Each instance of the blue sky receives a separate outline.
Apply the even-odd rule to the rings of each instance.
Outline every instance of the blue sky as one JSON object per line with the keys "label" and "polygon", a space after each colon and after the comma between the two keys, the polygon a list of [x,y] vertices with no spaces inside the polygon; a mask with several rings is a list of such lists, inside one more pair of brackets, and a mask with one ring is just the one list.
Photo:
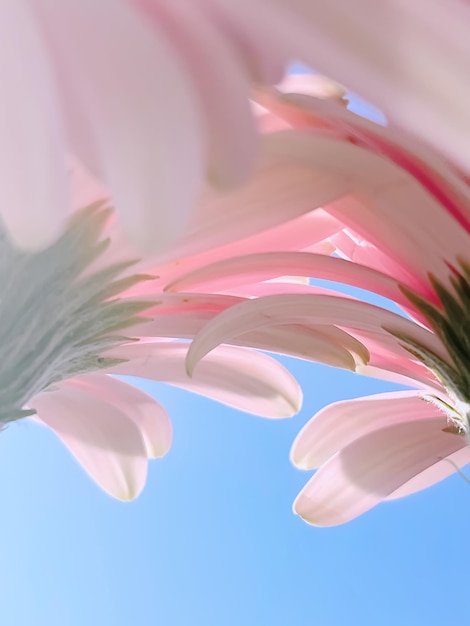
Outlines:
{"label": "blue sky", "polygon": [[148,484],[142,496],[135,503],[121,504],[99,491],[50,431],[25,421],[10,425],[0,436],[0,625],[5,626],[228,626],[421,626],[468,623],[468,609],[465,584],[468,566],[467,534],[469,527],[470,486],[457,475],[422,493],[379,507],[345,526],[329,529],[310,528],[291,512],[292,501],[310,474],[295,470],[288,461],[290,445],[303,424],[320,408],[333,401],[394,389],[393,385],[313,364],[283,359],[304,387],[305,400],[302,412],[292,420],[268,421],[244,414],[170,387],[139,380],[138,385],[163,401],[173,418],[175,440],[167,458],[151,463]]}
{"label": "blue sky", "polygon": [[0,493],[3,499],[0,526],[0,623],[10,626],[127,626],[131,624],[178,626],[252,626],[265,625],[373,626],[465,624],[469,603],[460,597],[461,579],[466,580],[470,486],[457,475],[432,489],[403,500],[381,506],[348,525],[330,529],[309,527],[291,512],[291,502],[309,475],[292,467],[288,460],[289,446],[300,428],[317,409],[332,401],[390,389],[390,385],[326,367],[286,360],[306,390],[303,412],[294,419],[273,422],[246,415],[167,386],[140,381],[141,387],[163,400],[173,416],[175,441],[166,459],[152,463],[147,488],[139,500],[126,505],[113,500],[96,488],[54,436],[45,429],[25,422],[11,425],[0,437]]}

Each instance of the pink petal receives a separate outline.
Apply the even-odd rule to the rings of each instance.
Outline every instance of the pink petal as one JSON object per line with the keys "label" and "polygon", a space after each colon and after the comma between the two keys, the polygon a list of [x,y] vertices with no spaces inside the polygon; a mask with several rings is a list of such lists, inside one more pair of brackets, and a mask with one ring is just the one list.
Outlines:
{"label": "pink petal", "polygon": [[394,126],[380,126],[353,113],[332,99],[325,101],[299,94],[280,94],[275,90],[271,89],[258,92],[259,101],[283,120],[286,125],[310,127],[331,126],[346,139],[387,157],[406,170],[431,193],[467,231],[470,225],[470,196],[468,187],[449,162],[438,153],[433,151],[424,143],[404,133],[400,133]]}
{"label": "pink petal", "polygon": [[186,241],[190,244],[175,250],[173,255],[184,256],[230,243],[269,229],[301,216],[346,194],[351,189],[350,180],[326,173],[322,167],[313,168],[311,164],[300,159],[295,160],[284,148],[286,141],[283,132],[261,137],[260,154],[255,172],[246,185],[229,194],[224,194],[212,189],[206,189],[201,198],[190,225]]}
{"label": "pink petal", "polygon": [[276,86],[282,94],[291,92],[305,94],[316,98],[329,100],[331,99],[335,101],[344,103],[343,98],[348,94],[345,88],[329,78],[319,74],[294,74],[290,73]]}
{"label": "pink petal", "polygon": [[[437,380],[429,369],[416,359],[397,342],[393,336],[386,332],[371,332],[363,330],[359,331],[345,328],[345,331],[352,332],[357,339],[367,345],[371,356],[369,364],[375,367],[380,368],[406,376],[424,384],[434,386],[437,382]],[[443,388],[439,385],[439,389]]]}
{"label": "pink petal", "polygon": [[302,429],[295,440],[291,450],[291,461],[298,467],[302,469],[315,469],[324,463],[337,452],[354,441],[370,433],[392,425],[419,419],[429,419],[441,417],[439,410],[420,396],[419,392],[412,391],[378,394],[334,403],[319,411]]}
{"label": "pink petal", "polygon": [[301,389],[290,373],[275,360],[259,352],[228,346],[221,347],[205,360],[196,374],[190,378],[185,371],[185,359],[187,351],[187,344],[180,342],[156,342],[124,345],[109,352],[109,356],[129,360],[106,371],[110,373],[144,377],[168,383],[213,399],[246,412],[272,418],[290,417],[299,411],[302,398]]}
{"label": "pink petal", "polygon": [[74,380],[74,384],[87,393],[100,399],[114,406],[132,420],[141,431],[149,458],[156,458],[164,456],[169,450],[172,439],[172,428],[171,421],[164,407],[149,395],[132,386],[105,374],[94,373],[89,375],[82,376]]}
{"label": "pink petal", "polygon": [[[262,329],[255,332],[244,334],[231,340],[230,344],[254,348],[303,359],[320,362],[335,367],[347,369],[353,371],[356,367],[356,361],[353,355],[357,356],[357,361],[364,363],[368,361],[369,354],[367,348],[353,337],[335,327],[319,326],[286,325],[273,328]],[[148,337],[193,338],[215,314],[208,312],[193,312],[188,311],[158,318],[153,322],[145,324],[132,330],[134,335],[140,333]]]}
{"label": "pink petal", "polygon": [[269,29],[277,38],[277,45],[281,50],[286,45],[295,57],[347,86],[383,111],[390,119],[448,156],[468,171],[469,156],[468,141],[470,130],[465,104],[468,98],[467,83],[470,51],[466,26],[469,20],[469,9],[466,3],[458,0],[443,3],[439,0],[419,0],[412,3],[393,0],[357,0],[353,4],[337,0],[326,3],[319,0],[279,0],[263,12],[250,9],[254,3],[249,0],[242,0],[237,3],[240,12],[247,11],[258,28]]}
{"label": "pink petal", "polygon": [[270,252],[226,259],[218,263],[206,266],[182,276],[166,287],[167,291],[188,291],[195,290],[216,291],[229,289],[252,282],[256,283],[274,278],[283,274],[290,274],[345,283],[380,294],[397,302],[408,303],[396,280],[370,268],[338,258],[299,252]]}
{"label": "pink petal", "polygon": [[236,345],[249,346],[262,350],[322,363],[335,367],[346,369],[354,371],[356,367],[356,360],[361,363],[366,363],[370,357],[366,347],[350,335],[333,326],[295,325],[284,325],[275,328],[259,330],[255,332],[243,334],[230,342]]}
{"label": "pink petal", "polygon": [[[316,361],[339,367],[352,368],[354,359],[340,350],[342,345],[364,362],[369,360],[375,366],[413,378],[417,381],[424,381],[426,385],[433,385],[437,382],[427,368],[417,361],[411,359],[409,354],[391,334],[378,327],[371,330],[344,328],[350,336],[348,342],[355,341],[355,345],[336,339],[331,342],[331,337],[325,342],[325,328],[332,332],[330,323],[322,319],[320,325],[308,317],[293,326],[282,322],[282,326],[270,327],[265,323],[254,330],[225,339],[227,343],[252,346],[261,349]],[[192,338],[202,330],[203,324],[230,307],[240,304],[244,300],[233,295],[217,294],[166,294],[157,299],[157,306],[146,313],[155,318],[128,330],[133,336],[164,336]],[[275,283],[264,283],[241,288],[244,297],[260,297],[268,295],[323,294],[340,298],[344,300],[357,301],[340,293],[310,285],[298,285]],[[362,365],[356,360],[356,368]],[[322,333],[323,339],[319,337],[318,332]]]}
{"label": "pink petal", "polygon": [[[447,362],[449,357],[444,347],[435,335],[414,323],[394,313],[367,303],[355,301],[345,298],[317,295],[298,294],[292,295],[267,296],[263,298],[249,300],[234,306],[223,312],[205,326],[195,339],[188,352],[187,363],[188,372],[192,372],[196,364],[217,345],[229,342],[232,338],[257,329],[271,325],[286,324],[328,324],[385,334],[383,326],[412,339]],[[399,346],[400,342],[390,335],[389,340]]]}
{"label": "pink petal", "polygon": [[0,37],[2,44],[2,53],[0,57],[0,78],[2,86],[2,96],[0,100],[0,167],[2,174],[0,189],[0,210],[3,222],[16,243],[27,248],[40,248],[48,245],[61,233],[70,205],[67,189],[67,177],[60,114],[49,60],[28,2],[24,0],[8,0],[2,4],[0,15]]}
{"label": "pink petal", "polygon": [[[333,366],[354,370],[356,365],[353,353],[362,364],[368,362],[370,355],[364,344],[342,330],[328,324],[316,325],[312,324],[294,325],[285,325],[258,329],[254,332],[247,333],[235,338],[229,343],[247,346],[320,362]],[[133,336],[156,337],[167,336],[177,338],[192,338],[201,331],[205,323],[227,308],[242,301],[240,298],[218,294],[164,294],[161,298],[159,304],[145,313],[150,319],[127,330]],[[276,292],[284,287],[276,285]],[[292,287],[297,291],[299,286]]]}
{"label": "pink petal", "polygon": [[[319,244],[324,240],[343,228],[342,224],[322,210],[318,209],[301,216],[241,239],[235,239],[229,243],[219,246],[218,242],[214,241],[214,247],[204,248],[196,236],[190,235],[177,245],[167,254],[152,263],[147,263],[144,267],[145,271],[151,271],[158,276],[158,286],[164,288],[177,277],[188,272],[223,259],[244,254],[276,250],[296,250]],[[224,238],[228,233],[221,233]]]}
{"label": "pink petal", "polygon": [[356,440],[336,454],[317,471],[297,497],[293,508],[306,522],[319,526],[332,526],[344,523],[362,514],[376,505],[414,477],[433,465],[443,457],[449,456],[466,445],[463,437],[441,431],[447,426],[446,417],[432,419],[424,419],[398,424],[378,430]]}
{"label": "pink petal", "polygon": [[88,392],[72,381],[62,382],[56,391],[48,391],[40,394],[32,399],[31,406],[37,410],[39,419],[53,430],[95,482],[113,497],[123,500],[133,500],[141,491],[145,483],[147,472],[147,456],[144,441],[140,431],[135,422],[115,406]]}
{"label": "pink petal", "polygon": [[363,366],[359,365],[356,368],[356,373],[378,379],[387,381],[408,387],[417,387],[421,389],[426,389],[430,392],[442,392],[442,387],[436,383],[435,385],[429,380],[419,380],[414,376],[412,377],[397,373],[371,365],[367,365]]}
{"label": "pink petal", "polygon": [[[343,231],[335,234],[329,239],[336,247],[336,251],[343,257],[352,261],[360,266],[365,266],[384,273],[390,277],[396,277],[398,283],[404,286],[403,270],[396,262],[379,249],[348,229],[344,229]],[[421,312],[417,310],[409,300],[400,291],[401,301],[394,299],[409,316],[424,326],[429,327],[429,323]],[[429,294],[429,300],[433,303],[438,304],[438,297],[434,294]],[[413,284],[419,289],[421,289],[419,281],[411,279],[411,284]],[[385,296],[385,293],[377,290],[375,292]],[[428,286],[424,284],[424,291],[428,290]]]}
{"label": "pink petal", "polygon": [[[274,131],[289,128],[302,128],[335,129],[337,125],[336,117],[341,117],[337,109],[344,110],[344,102],[339,103],[336,99],[329,99],[325,101],[306,95],[301,89],[299,93],[284,93],[282,82],[280,86],[281,91],[275,88],[264,88],[256,90],[254,96],[257,103],[268,119],[264,122],[267,126],[270,122],[274,127]],[[338,135],[345,135],[339,130]],[[272,121],[268,122],[271,117]]]}
{"label": "pink petal", "polygon": [[[297,163],[309,163],[312,168],[322,168],[327,176],[337,176],[339,181],[347,180],[353,189],[351,194],[329,204],[328,212],[383,251],[402,266],[405,283],[413,279],[422,281],[424,285],[428,284],[428,273],[432,272],[444,282],[448,282],[449,274],[448,262],[455,263],[457,255],[465,255],[470,243],[470,237],[437,201],[405,171],[387,160],[353,144],[307,132],[286,131],[277,134],[285,139],[281,154]],[[281,149],[282,140],[270,145],[273,152]]]}
{"label": "pink petal", "polygon": [[336,247],[337,251],[345,258],[355,262],[355,263],[369,267],[402,280],[403,271],[399,264],[392,259],[381,250],[345,227],[343,230],[332,235],[330,239]]}
{"label": "pink petal", "polygon": [[250,104],[251,80],[245,73],[236,50],[230,44],[230,40],[221,29],[216,29],[202,9],[191,0],[180,0],[176,3],[159,3],[152,0],[134,0],[143,8],[154,23],[163,27],[166,33],[181,54],[189,74],[192,78],[203,108],[209,141],[209,169],[211,182],[222,187],[229,187],[240,184],[247,178],[254,164],[255,157],[256,137],[255,126]]}
{"label": "pink petal", "polygon": [[269,295],[275,295],[288,294],[293,295],[297,294],[318,295],[326,295],[358,301],[358,299],[341,292],[311,284],[292,284],[270,281],[260,283],[244,285],[231,290],[224,291],[224,295],[231,295],[245,298],[262,297]]}
{"label": "pink petal", "polygon": [[[73,103],[69,110],[73,140],[79,145],[83,137],[93,144],[122,222],[127,233],[141,250],[152,252],[166,248],[181,232],[198,194],[204,171],[204,149],[199,104],[193,92],[192,85],[171,44],[154,23],[150,29],[142,14],[128,2],[121,0],[93,3],[65,0],[58,4],[53,0],[35,0],[39,15],[50,38],[64,91],[65,103]],[[78,153],[83,158],[90,155],[89,145]],[[185,184],[180,184],[182,172]]]}
{"label": "pink petal", "polygon": [[391,500],[410,495],[427,488],[451,475],[457,471],[456,467],[460,469],[470,462],[470,448],[468,445],[454,453],[444,457],[422,472],[413,477],[399,488],[390,494],[387,499]]}
{"label": "pink petal", "polygon": [[72,156],[68,156],[68,163],[71,187],[72,205],[75,210],[88,206],[102,200],[104,204],[109,204],[108,192],[103,185],[95,178],[91,174],[77,158]]}
{"label": "pink petal", "polygon": [[[252,18],[254,11],[258,9],[257,3],[252,3],[248,6],[237,6],[237,3],[225,0],[202,0],[201,3],[205,9],[210,7],[210,11],[218,27],[230,34],[237,45],[238,52],[252,72],[254,82],[273,84],[278,82],[282,79],[286,66],[286,56],[277,45],[275,34],[271,32],[269,28],[261,28]],[[261,25],[263,13],[260,14]]]}

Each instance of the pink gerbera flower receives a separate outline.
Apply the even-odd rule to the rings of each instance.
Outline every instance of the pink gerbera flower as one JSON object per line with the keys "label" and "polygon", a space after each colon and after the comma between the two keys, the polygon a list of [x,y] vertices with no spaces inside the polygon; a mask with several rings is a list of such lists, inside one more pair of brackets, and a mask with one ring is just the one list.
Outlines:
{"label": "pink gerbera flower", "polygon": [[[50,244],[61,233],[73,207],[68,191],[65,156],[72,153],[106,184],[121,223],[129,237],[141,252],[155,252],[169,247],[183,232],[206,178],[215,188],[228,189],[242,182],[251,171],[256,151],[256,126],[250,103],[253,82],[270,85],[280,80],[292,55],[272,49],[272,37],[260,37],[256,28],[242,15],[232,14],[229,6],[210,0],[183,0],[176,2],[156,0],[114,0],[110,2],[77,2],[73,0],[8,0],[0,7],[0,74],[2,90],[0,105],[0,164],[3,182],[0,186],[0,212],[4,225],[17,244],[34,250]],[[22,221],[27,216],[27,229]]]}
{"label": "pink gerbera flower", "polygon": [[[415,390],[338,403],[321,411],[299,434],[292,451],[292,462],[305,469],[320,468],[295,501],[295,510],[312,525],[335,525],[352,519],[383,500],[406,495],[437,482],[470,461],[470,344],[469,340],[470,280],[470,191],[467,180],[454,165],[435,152],[391,127],[383,128],[351,113],[333,99],[323,101],[307,96],[263,92],[259,99],[275,119],[270,123],[294,127],[265,137],[265,163],[274,161],[284,167],[284,185],[282,194],[258,196],[262,173],[244,190],[246,203],[282,203],[304,211],[305,236],[302,240],[292,237],[292,221],[285,224],[282,245],[272,245],[271,251],[227,259],[179,277],[170,289],[224,291],[212,297],[222,312],[202,329],[188,352],[188,370],[197,372],[197,362],[218,344],[270,328],[292,327],[312,340],[303,346],[303,357],[404,383]],[[280,274],[327,279],[373,291],[395,302],[404,310],[401,314],[311,285],[268,282]],[[317,255],[309,247],[317,238],[315,217],[329,218],[329,227],[338,229],[328,238],[342,258]],[[232,307],[234,294],[245,299]]]}
{"label": "pink gerbera flower", "polygon": [[361,0],[259,0],[210,0],[248,22],[258,31],[261,40],[269,38],[273,42],[272,49],[278,51],[288,50],[290,55],[343,84],[349,89],[376,106],[397,126],[430,145],[454,162],[469,175],[470,171],[470,123],[467,104],[469,98],[470,48],[468,29],[470,6],[465,0]]}
{"label": "pink gerbera flower", "polygon": [[[184,296],[163,293],[163,285],[176,278],[183,268],[199,267],[234,250],[263,244],[265,233],[224,246],[216,244],[229,238],[223,231],[210,230],[203,214],[193,224],[196,234],[190,233],[181,245],[181,249],[158,259],[139,260],[121,235],[114,213],[106,201],[92,201],[99,191],[76,162],[71,171],[77,205],[86,207],[75,211],[62,235],[51,245],[39,251],[25,251],[14,244],[4,229],[0,230],[0,278],[2,297],[0,302],[2,361],[0,365],[0,421],[2,425],[30,416],[52,428],[94,480],[111,495],[125,500],[134,498],[144,486],[148,459],[165,454],[171,443],[171,425],[166,411],[155,399],[110,375],[117,374],[154,379],[192,391],[247,412],[271,418],[289,417],[297,412],[301,402],[301,392],[295,380],[277,361],[259,352],[242,346],[253,343],[250,336],[216,350],[191,379],[184,369],[188,343],[171,339],[192,338],[211,307],[210,294],[201,293]],[[260,344],[290,345],[289,334],[268,331]],[[210,234],[211,248],[207,240],[198,236],[197,226]],[[250,234],[250,226],[244,226],[244,235]],[[210,220],[210,211],[206,208],[206,219]]]}

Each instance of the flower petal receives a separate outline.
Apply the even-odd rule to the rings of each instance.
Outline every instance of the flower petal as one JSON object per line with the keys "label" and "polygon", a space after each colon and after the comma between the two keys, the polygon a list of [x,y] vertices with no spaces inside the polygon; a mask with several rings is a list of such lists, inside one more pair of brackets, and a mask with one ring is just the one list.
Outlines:
{"label": "flower petal", "polygon": [[416,387],[429,390],[430,392],[434,391],[442,392],[442,387],[436,383],[435,385],[430,381],[421,381],[415,377],[408,376],[370,365],[363,366],[359,365],[356,368],[356,373],[378,379],[383,380],[407,387]]}
{"label": "flower petal", "polygon": [[[394,122],[444,153],[468,171],[469,155],[468,147],[470,128],[466,109],[470,50],[467,29],[470,13],[467,3],[455,0],[444,3],[439,0],[417,0],[413,2],[390,0],[357,0],[353,3],[346,3],[341,0],[326,2],[319,0],[280,0],[265,3],[241,0],[237,3],[239,12],[247,11],[258,29],[269,29],[277,39],[276,44],[281,49],[287,46],[292,55],[308,65],[340,82],[379,108]],[[249,10],[252,5],[266,6],[265,12]]]}
{"label": "flower petal", "polygon": [[216,241],[215,247],[202,249],[201,242],[191,236],[185,239],[156,261],[150,262],[143,266],[139,265],[139,270],[154,271],[158,276],[158,284],[163,289],[171,282],[187,272],[213,263],[226,258],[233,257],[243,254],[276,250],[296,250],[318,245],[332,245],[323,241],[345,227],[334,218],[321,209],[318,209],[248,237],[234,240],[220,247]]}
{"label": "flower petal", "polygon": [[[142,14],[129,2],[122,0],[93,3],[65,0],[58,4],[53,0],[35,0],[39,16],[50,39],[65,96],[64,104],[73,103],[69,108],[72,137],[77,146],[82,142],[83,120],[91,133],[90,139],[97,152],[101,168],[112,193],[116,208],[127,233],[142,251],[152,252],[166,248],[181,232],[198,194],[204,173],[204,144],[199,106],[192,89],[192,85],[171,44],[155,23],[149,26]],[[90,156],[90,150],[86,147],[78,153],[83,160]],[[92,170],[95,164],[84,161]],[[182,172],[185,184],[180,184]]]}
{"label": "flower petal", "polygon": [[[445,361],[449,362],[449,356],[439,339],[429,331],[406,319],[385,309],[363,302],[329,296],[301,294],[295,295],[283,294],[245,301],[224,311],[205,326],[195,339],[188,352],[187,361],[188,372],[192,373],[196,364],[217,345],[229,342],[232,338],[257,329],[271,325],[304,323],[333,325],[385,334],[381,328],[386,327],[411,339],[431,351]],[[389,334],[389,340],[399,346],[400,342]]]}
{"label": "flower petal", "polygon": [[[403,271],[400,277],[413,287],[412,280],[420,282],[415,286],[428,285],[428,292],[432,292],[428,276],[430,271],[445,284],[449,283],[449,263],[455,263],[458,255],[465,256],[470,244],[470,237],[431,194],[425,189],[408,173],[393,163],[356,145],[321,135],[314,132],[285,131],[278,133],[278,141],[271,143],[271,152],[281,151],[284,158],[306,166],[308,162],[313,169],[322,168],[328,177],[338,176],[338,181],[348,181],[354,191],[330,203],[327,210],[340,221],[379,248],[401,265]],[[436,255],[435,250],[440,249],[440,254]]]}
{"label": "flower petal", "polygon": [[392,500],[410,495],[427,488],[451,475],[463,467],[470,462],[470,448],[468,445],[454,453],[444,457],[420,473],[413,477],[399,488],[388,496],[387,500]]}
{"label": "flower petal", "polygon": [[[409,377],[428,386],[435,386],[436,380],[421,363],[411,358],[409,354],[391,334],[378,326],[369,330],[343,327],[350,337],[346,343],[338,338],[326,340],[325,329],[330,333],[335,333],[334,328],[322,318],[318,324],[313,317],[306,317],[294,325],[285,323],[279,326],[269,326],[265,323],[254,330],[224,339],[224,342],[236,345],[244,345],[320,362],[339,367],[351,368],[353,364],[351,357],[337,350],[341,345],[359,357],[356,368],[369,362],[376,367]],[[160,296],[156,307],[147,312],[148,316],[155,315],[154,319],[129,330],[135,336],[163,336],[194,338],[196,334],[202,332],[204,324],[227,309],[243,302],[242,298],[227,294],[167,294]],[[324,295],[354,302],[358,301],[341,293],[311,285],[297,285],[266,282],[242,288],[243,296],[247,298],[279,295],[284,294],[291,297],[296,294],[309,295]],[[322,334],[324,340],[319,339],[318,332]]]}
{"label": "flower petal", "polygon": [[299,411],[302,399],[301,389],[296,381],[288,371],[275,360],[261,353],[231,346],[219,347],[202,365],[191,379],[185,371],[186,343],[178,342],[145,343],[124,345],[109,352],[108,356],[129,360],[106,370],[110,373],[144,377],[168,383],[213,399],[246,412],[272,418],[290,417]]}
{"label": "flower petal", "polygon": [[246,75],[238,54],[231,44],[230,38],[219,28],[215,28],[207,14],[191,0],[180,0],[176,3],[161,3],[150,0],[137,0],[154,24],[162,26],[182,56],[202,104],[209,141],[209,171],[211,183],[224,188],[240,184],[247,178],[254,164],[256,143],[256,134],[254,120],[249,99],[251,94],[251,78]]}
{"label": "flower petal", "polygon": [[[369,361],[370,355],[365,345],[346,332],[328,324],[317,325],[311,324],[286,325],[275,327],[260,328],[253,332],[244,334],[233,339],[229,343],[237,345],[250,346],[255,348],[320,362],[333,366],[354,370],[356,366],[355,354],[359,363],[365,364]],[[232,296],[217,294],[163,294],[159,304],[145,313],[150,318],[141,324],[131,327],[128,331],[132,336],[155,337],[192,338],[201,331],[205,323],[214,318],[217,314],[243,299]],[[276,291],[285,286],[276,285]],[[298,290],[299,284],[292,288]]]}
{"label": "flower petal", "polygon": [[[437,384],[442,391],[442,386],[438,383],[437,379],[431,371],[421,362],[413,357],[408,351],[404,350],[400,342],[397,342],[394,337],[387,332],[373,332],[344,328],[348,332],[352,332],[357,339],[368,347],[371,356],[369,364],[377,368],[403,375],[414,380],[416,384],[421,383],[427,386],[434,386]],[[358,364],[359,371],[363,367]]]}
{"label": "flower petal", "polygon": [[239,285],[244,285],[250,282],[262,282],[286,274],[309,277],[345,283],[380,294],[395,301],[406,304],[407,300],[399,288],[398,281],[370,268],[343,259],[303,252],[279,252],[275,251],[248,255],[226,259],[215,264],[209,265],[182,276],[167,286],[167,291],[215,291],[231,289]]}
{"label": "flower petal", "polygon": [[403,272],[401,266],[383,252],[369,242],[360,237],[349,229],[344,228],[343,230],[331,236],[330,241],[336,246],[336,250],[342,257],[361,265],[369,267],[401,280]]}
{"label": "flower petal", "polygon": [[271,112],[266,115],[274,116],[286,126],[313,128],[321,127],[332,128],[347,141],[352,141],[386,157],[407,171],[431,193],[462,226],[468,230],[470,225],[470,191],[464,180],[450,163],[438,153],[431,150],[426,144],[405,133],[399,133],[394,126],[382,126],[356,114],[331,99],[326,101],[300,94],[283,94],[274,89],[265,89],[256,93],[257,100]]}
{"label": "flower petal", "polygon": [[330,100],[331,99],[344,105],[345,103],[344,99],[347,95],[347,90],[336,82],[325,76],[318,74],[306,74],[302,73],[294,74],[290,73],[276,86],[282,94],[290,92],[304,94],[320,99]]}
{"label": "flower petal", "polygon": [[294,511],[310,524],[321,526],[334,526],[351,520],[375,506],[415,476],[424,471],[442,458],[452,454],[465,446],[465,438],[442,431],[446,426],[446,417],[432,419],[423,419],[391,426],[371,433],[355,441],[337,453],[317,471],[297,497],[294,506]]}
{"label": "flower petal", "polygon": [[[244,334],[231,340],[230,344],[248,347],[302,359],[318,362],[335,367],[346,369],[354,371],[356,366],[355,354],[359,363],[368,363],[369,354],[367,348],[353,337],[335,327],[321,326],[284,325],[277,327],[257,330],[256,332]],[[193,338],[215,314],[206,312],[187,312],[155,319],[154,323],[142,325],[142,333],[149,337]]]}
{"label": "flower petal", "polygon": [[44,392],[32,399],[31,406],[37,410],[38,418],[53,430],[95,482],[112,496],[122,500],[131,500],[139,494],[145,483],[147,472],[147,456],[144,442],[139,429],[134,421],[113,405],[87,392],[78,385],[70,381],[61,383],[57,390]]}
{"label": "flower petal", "polygon": [[319,165],[316,169],[309,163],[302,163],[301,159],[295,160],[284,150],[285,140],[283,133],[273,133],[261,138],[260,153],[255,171],[247,184],[229,194],[208,188],[204,191],[191,221],[185,241],[187,245],[176,248],[173,252],[176,258],[224,245],[267,230],[308,213],[345,195],[352,188],[349,180],[335,175],[330,175]]}
{"label": "flower petal", "polygon": [[34,249],[47,246],[60,234],[70,207],[70,200],[67,193],[67,177],[60,114],[49,60],[28,2],[24,0],[10,0],[3,3],[0,12],[0,38],[2,42],[2,53],[0,57],[0,79],[2,86],[2,96],[0,100],[0,167],[2,174],[0,189],[0,210],[3,222],[15,242],[21,246]]}
{"label": "flower petal", "polygon": [[254,82],[272,84],[279,82],[284,74],[287,60],[284,52],[278,48],[275,34],[268,28],[260,28],[258,24],[263,24],[263,12],[259,23],[252,19],[253,14],[258,8],[258,3],[252,3],[248,6],[238,6],[235,2],[224,0],[203,0],[204,8],[210,8],[210,12],[218,27],[222,30],[230,32],[237,45],[238,52],[244,60],[247,67],[251,69]]}
{"label": "flower petal", "polygon": [[291,451],[291,461],[298,467],[302,469],[315,469],[321,465],[337,452],[351,443],[369,433],[395,424],[422,419],[429,419],[442,416],[436,407],[422,399],[420,393],[415,391],[378,394],[356,399],[337,402],[326,407],[318,412],[302,429],[294,441]]}
{"label": "flower petal", "polygon": [[164,456],[170,448],[172,439],[172,428],[171,421],[164,407],[152,397],[131,385],[105,374],[94,373],[82,376],[74,380],[74,384],[78,386],[86,392],[114,406],[134,421],[141,432],[146,446],[148,458],[156,458]]}

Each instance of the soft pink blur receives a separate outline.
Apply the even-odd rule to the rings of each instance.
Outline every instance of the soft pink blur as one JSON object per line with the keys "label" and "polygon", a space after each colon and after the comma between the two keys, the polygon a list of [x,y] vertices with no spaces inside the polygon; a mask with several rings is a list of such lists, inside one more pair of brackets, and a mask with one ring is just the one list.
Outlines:
{"label": "soft pink blur", "polygon": [[213,0],[117,0],[92,3],[69,0],[13,0],[1,4],[0,17],[2,99],[0,105],[0,162],[3,174],[0,189],[0,216],[16,243],[31,250],[49,245],[61,232],[72,209],[65,158],[72,153],[107,186],[126,236],[143,254],[167,249],[182,235],[205,182],[225,191],[243,182],[251,172],[256,155],[257,131],[250,103],[253,82],[272,85],[281,79],[291,58],[286,50],[277,53],[253,26]]}

